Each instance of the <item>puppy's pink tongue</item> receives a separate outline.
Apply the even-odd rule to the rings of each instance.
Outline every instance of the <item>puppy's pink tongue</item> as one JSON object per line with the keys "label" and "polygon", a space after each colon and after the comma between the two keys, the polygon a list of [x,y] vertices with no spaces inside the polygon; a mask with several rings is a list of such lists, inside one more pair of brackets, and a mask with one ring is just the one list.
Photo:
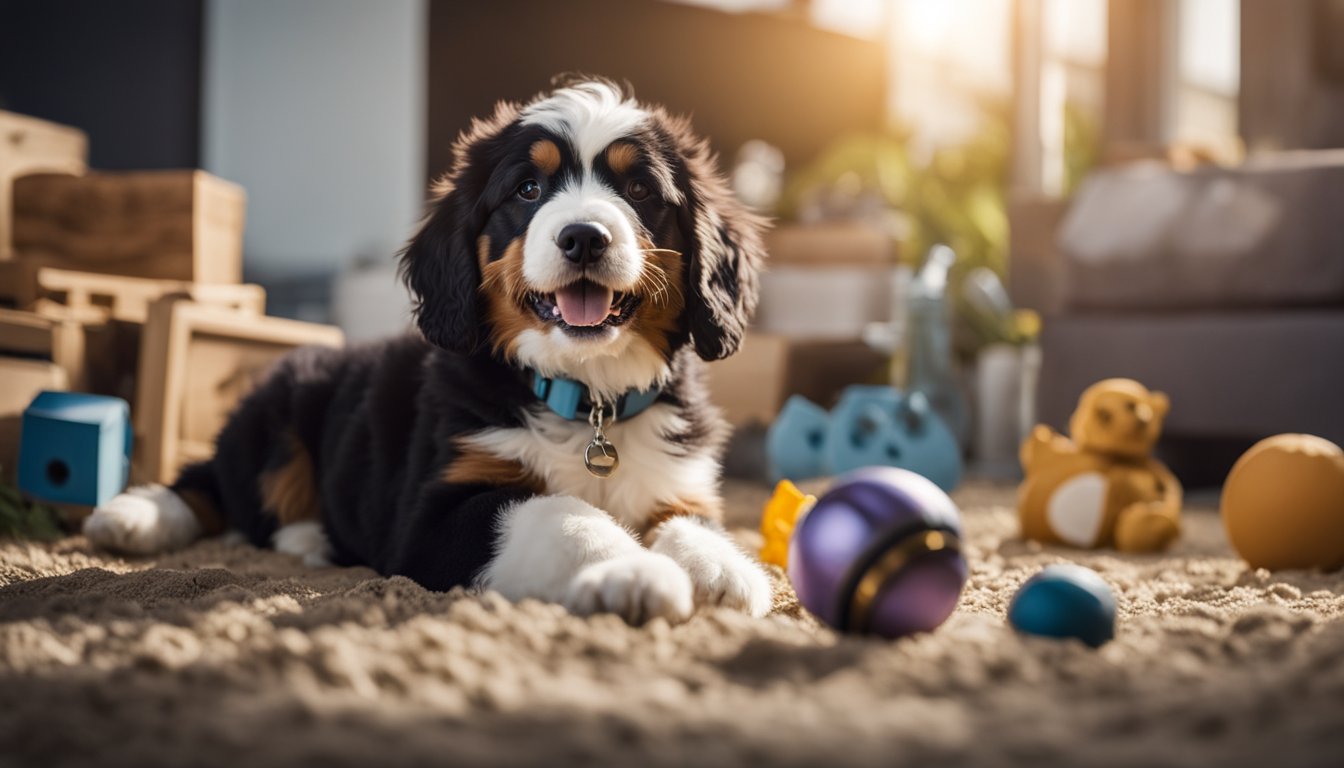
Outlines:
{"label": "puppy's pink tongue", "polygon": [[584,280],[556,291],[556,303],[564,323],[573,326],[596,326],[604,322],[608,316],[613,297],[613,291],[609,288]]}

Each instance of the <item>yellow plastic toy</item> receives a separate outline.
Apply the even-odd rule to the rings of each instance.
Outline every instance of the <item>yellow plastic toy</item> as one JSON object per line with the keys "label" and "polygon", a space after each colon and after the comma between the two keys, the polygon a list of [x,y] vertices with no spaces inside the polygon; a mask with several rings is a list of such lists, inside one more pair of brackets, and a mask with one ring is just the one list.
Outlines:
{"label": "yellow plastic toy", "polygon": [[816,497],[802,492],[789,480],[781,480],[777,485],[773,494],[763,510],[761,529],[764,541],[760,551],[760,558],[763,562],[786,569],[790,539],[800,516],[810,509],[816,502]]}
{"label": "yellow plastic toy", "polygon": [[1344,449],[1323,438],[1302,434],[1283,434],[1260,441],[1242,456],[1234,466],[1224,486],[1221,503],[1223,520],[1231,544],[1252,567],[1272,569],[1298,568],[1330,570],[1344,566]]}
{"label": "yellow plastic toy", "polygon": [[1179,535],[1182,488],[1172,473],[1151,455],[1170,405],[1166,396],[1130,379],[1107,379],[1086,389],[1069,423],[1072,440],[1040,424],[1022,446],[1020,456],[1026,477],[1019,490],[1018,508],[1023,536],[1043,542],[1090,548],[1113,546],[1125,552],[1151,552],[1163,549]]}

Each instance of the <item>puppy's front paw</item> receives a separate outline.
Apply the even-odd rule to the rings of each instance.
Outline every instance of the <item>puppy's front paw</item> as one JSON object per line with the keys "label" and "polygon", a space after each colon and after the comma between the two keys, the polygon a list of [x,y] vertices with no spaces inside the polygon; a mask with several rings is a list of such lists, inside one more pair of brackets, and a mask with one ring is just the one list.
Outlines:
{"label": "puppy's front paw", "polygon": [[693,586],[696,604],[727,607],[745,612],[754,617],[764,616],[771,608],[772,592],[769,580],[761,566],[735,545],[723,532],[691,518],[673,518],[659,528],[652,550],[666,555],[687,571]]}
{"label": "puppy's front paw", "polygon": [[642,550],[585,566],[572,579],[564,602],[570,612],[581,615],[603,612],[617,613],[631,624],[641,624],[659,616],[674,624],[688,619],[693,608],[691,583],[685,571],[668,557]]}

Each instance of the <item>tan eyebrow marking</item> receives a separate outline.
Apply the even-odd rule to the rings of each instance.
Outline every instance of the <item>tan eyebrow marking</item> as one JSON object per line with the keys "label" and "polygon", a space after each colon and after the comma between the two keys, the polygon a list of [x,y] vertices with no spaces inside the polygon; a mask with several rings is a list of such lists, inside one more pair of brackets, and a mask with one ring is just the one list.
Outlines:
{"label": "tan eyebrow marking", "polygon": [[624,174],[632,167],[638,158],[638,151],[634,144],[627,142],[616,142],[609,146],[606,153],[607,162],[612,171],[617,174]]}
{"label": "tan eyebrow marking", "polygon": [[561,158],[559,150],[555,143],[547,139],[537,140],[530,148],[530,157],[536,167],[548,175],[552,175],[560,168]]}

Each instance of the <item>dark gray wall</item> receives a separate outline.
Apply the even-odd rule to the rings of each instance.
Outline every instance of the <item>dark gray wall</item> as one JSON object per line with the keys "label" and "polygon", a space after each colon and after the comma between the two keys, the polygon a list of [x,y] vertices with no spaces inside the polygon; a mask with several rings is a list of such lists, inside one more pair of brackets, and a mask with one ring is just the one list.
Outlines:
{"label": "dark gray wall", "polygon": [[0,108],[79,127],[89,133],[91,166],[114,169],[195,167],[199,161],[200,69],[202,0],[0,0]]}

